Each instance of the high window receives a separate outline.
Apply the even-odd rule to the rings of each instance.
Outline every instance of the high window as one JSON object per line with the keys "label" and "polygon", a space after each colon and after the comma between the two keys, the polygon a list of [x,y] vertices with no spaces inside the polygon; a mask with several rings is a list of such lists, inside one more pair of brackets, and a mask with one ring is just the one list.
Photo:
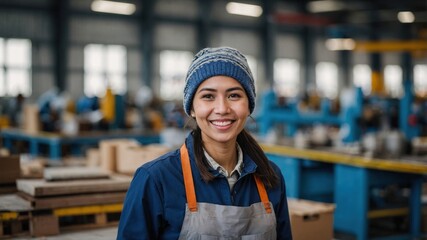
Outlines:
{"label": "high window", "polygon": [[127,74],[127,56],[126,47],[119,45],[112,45],[90,44],[85,47],[84,52],[84,94],[90,97],[94,96],[103,97],[108,86],[112,89],[113,93],[121,95],[126,93],[127,89],[126,72]]}
{"label": "high window", "polygon": [[252,74],[254,78],[255,83],[257,79],[258,70],[257,72],[258,63],[255,57],[254,57],[250,55],[245,55],[246,58],[250,69]]}
{"label": "high window", "polygon": [[427,64],[418,64],[414,66],[414,90],[416,94],[423,97],[427,97]]}
{"label": "high window", "polygon": [[356,87],[360,87],[365,95],[369,95],[371,91],[371,81],[372,75],[371,68],[366,64],[358,64],[353,67],[353,78],[354,84]]}
{"label": "high window", "polygon": [[193,58],[193,53],[188,51],[179,51],[165,50],[160,52],[160,95],[162,99],[169,101],[182,99],[183,95],[183,91],[186,75],[189,67]]}
{"label": "high window", "polygon": [[403,76],[402,69],[399,65],[386,65],[384,69],[384,83],[385,89],[388,95],[392,97],[400,97],[403,93],[402,80]]}
{"label": "high window", "polygon": [[31,95],[32,91],[31,76],[31,57],[32,59],[31,50],[31,41],[27,39],[8,39],[0,38],[0,96],[16,96],[20,94],[27,97]]}
{"label": "high window", "polygon": [[317,89],[322,97],[326,97],[332,99],[336,98],[338,95],[338,68],[336,64],[331,62],[320,62],[316,64],[315,72],[316,76],[316,85]]}
{"label": "high window", "polygon": [[280,58],[275,60],[274,65],[274,89],[277,94],[281,96],[288,97],[294,97],[298,94],[300,86],[299,87],[300,79],[300,65],[297,60],[293,59]]}

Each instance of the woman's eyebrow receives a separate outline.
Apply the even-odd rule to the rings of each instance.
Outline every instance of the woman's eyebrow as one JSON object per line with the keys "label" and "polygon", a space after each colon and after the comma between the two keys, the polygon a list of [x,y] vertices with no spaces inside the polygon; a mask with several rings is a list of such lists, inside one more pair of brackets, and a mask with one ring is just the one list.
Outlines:
{"label": "woman's eyebrow", "polygon": [[[201,91],[217,91],[217,89],[215,88],[204,87],[206,88],[202,88],[198,91],[200,92]],[[237,90],[242,90],[243,92],[243,88],[241,87],[233,87],[231,88],[230,88],[226,90],[227,92]]]}
{"label": "woman's eyebrow", "polygon": [[211,92],[215,92],[218,91],[214,88],[202,88],[197,92],[207,91]]}
{"label": "woman's eyebrow", "polygon": [[242,87],[232,87],[234,88],[230,88],[225,91],[228,92],[229,92],[237,90],[244,91]]}
{"label": "woman's eyebrow", "polygon": [[[213,92],[217,92],[218,90],[214,88],[204,87],[206,88],[202,88],[198,91],[199,93],[204,91]],[[240,91],[244,91],[242,87],[233,87],[225,90],[227,91],[225,92]]]}

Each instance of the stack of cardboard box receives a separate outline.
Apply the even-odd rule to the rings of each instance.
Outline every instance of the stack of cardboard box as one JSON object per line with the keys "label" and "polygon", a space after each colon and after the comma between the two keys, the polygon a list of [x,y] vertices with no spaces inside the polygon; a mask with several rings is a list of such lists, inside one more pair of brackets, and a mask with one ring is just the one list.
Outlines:
{"label": "stack of cardboard box", "polygon": [[109,171],[112,173],[119,173],[129,175],[133,175],[137,168],[143,164],[152,160],[153,160],[171,150],[168,147],[160,144],[141,145],[137,141],[129,139],[115,139],[111,140],[105,140],[100,142],[99,153],[95,150],[88,151],[88,164],[93,165],[98,161],[101,168]]}

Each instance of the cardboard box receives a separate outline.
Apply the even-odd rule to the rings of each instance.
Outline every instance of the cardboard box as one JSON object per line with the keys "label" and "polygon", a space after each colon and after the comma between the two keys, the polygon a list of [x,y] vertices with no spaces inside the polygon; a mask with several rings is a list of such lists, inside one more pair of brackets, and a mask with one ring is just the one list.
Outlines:
{"label": "cardboard box", "polygon": [[100,168],[112,172],[116,172],[117,170],[117,151],[118,147],[126,147],[137,146],[141,145],[135,140],[131,139],[113,139],[109,140],[105,140],[101,141],[99,145],[100,147]]}
{"label": "cardboard box", "polygon": [[294,240],[310,240],[314,239],[319,240],[329,240],[333,239],[333,216],[335,205],[331,204],[324,203],[305,200],[299,199],[288,199],[289,210],[291,225],[292,232]]}
{"label": "cardboard box", "polygon": [[39,109],[37,104],[26,104],[24,105],[23,114],[23,130],[28,133],[38,133],[41,129],[41,124],[39,114]]}
{"label": "cardboard box", "polygon": [[0,156],[0,184],[15,183],[16,179],[20,178],[20,160],[19,156],[15,155],[11,156]]}
{"label": "cardboard box", "polygon": [[21,177],[24,178],[43,178],[43,171],[49,160],[49,159],[41,157],[34,158],[30,158],[28,155],[22,154],[21,155],[20,163],[21,165]]}
{"label": "cardboard box", "polygon": [[129,147],[123,147],[119,149],[119,156],[117,164],[117,171],[124,174],[133,175],[136,169],[145,163],[155,159],[171,150],[168,147],[160,144],[150,144],[145,146]]}
{"label": "cardboard box", "polygon": [[91,148],[86,151],[86,162],[87,166],[92,167],[99,167],[100,165],[100,150],[96,148]]}

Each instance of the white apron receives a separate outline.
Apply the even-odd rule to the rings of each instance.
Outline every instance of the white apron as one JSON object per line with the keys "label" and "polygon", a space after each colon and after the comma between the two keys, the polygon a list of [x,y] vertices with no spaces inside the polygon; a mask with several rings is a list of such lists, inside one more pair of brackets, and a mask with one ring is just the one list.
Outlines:
{"label": "white apron", "polygon": [[213,240],[220,239],[235,240],[239,239],[246,240],[271,240],[276,239],[276,219],[272,205],[269,201],[267,193],[264,185],[260,179],[254,175],[261,201],[252,205],[247,207],[229,206],[206,203],[197,203],[190,163],[189,157],[185,143],[180,150],[187,201],[185,216],[179,239],[182,240],[198,239],[203,240]]}

